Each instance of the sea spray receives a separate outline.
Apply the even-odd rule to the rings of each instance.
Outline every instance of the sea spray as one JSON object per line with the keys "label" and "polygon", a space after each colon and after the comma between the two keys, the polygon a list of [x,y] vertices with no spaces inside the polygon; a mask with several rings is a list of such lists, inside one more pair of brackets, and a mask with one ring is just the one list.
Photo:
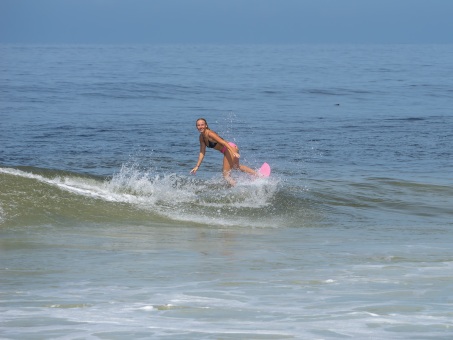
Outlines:
{"label": "sea spray", "polygon": [[202,223],[208,221],[209,224],[226,225],[251,224],[256,225],[257,217],[263,215],[262,209],[267,208],[272,202],[278,189],[278,181],[252,177],[238,174],[238,185],[230,188],[219,175],[205,181],[192,176],[184,176],[173,173],[157,173],[155,169],[142,169],[138,163],[129,163],[123,165],[118,173],[113,176],[111,180],[105,181],[105,187],[110,191],[118,195],[126,195],[134,197],[133,203],[142,209],[151,210],[171,219],[189,222]]}

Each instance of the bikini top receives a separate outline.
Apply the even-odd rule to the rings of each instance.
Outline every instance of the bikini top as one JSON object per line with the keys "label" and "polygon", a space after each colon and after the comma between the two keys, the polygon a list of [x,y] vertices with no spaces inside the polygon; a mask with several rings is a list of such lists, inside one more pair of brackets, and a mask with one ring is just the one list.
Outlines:
{"label": "bikini top", "polygon": [[215,148],[215,147],[217,144],[217,142],[213,142],[209,140],[208,141],[207,147],[211,148]]}
{"label": "bikini top", "polygon": [[215,146],[219,143],[211,141],[207,138],[207,142],[208,142],[207,144],[205,139],[205,142],[206,146],[210,148],[215,148]]}

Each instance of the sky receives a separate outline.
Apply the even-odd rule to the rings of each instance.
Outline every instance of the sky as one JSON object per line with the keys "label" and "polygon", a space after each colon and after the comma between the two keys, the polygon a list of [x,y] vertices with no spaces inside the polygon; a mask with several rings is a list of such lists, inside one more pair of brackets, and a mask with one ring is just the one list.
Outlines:
{"label": "sky", "polygon": [[453,43],[453,0],[0,0],[0,43],[105,43],[109,44],[140,43],[252,44],[325,43]]}

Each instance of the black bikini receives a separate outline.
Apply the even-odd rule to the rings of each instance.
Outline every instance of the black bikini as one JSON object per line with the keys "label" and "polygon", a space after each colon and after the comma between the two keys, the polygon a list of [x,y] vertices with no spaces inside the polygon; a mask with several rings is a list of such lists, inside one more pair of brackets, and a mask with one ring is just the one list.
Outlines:
{"label": "black bikini", "polygon": [[208,142],[207,147],[211,148],[215,148],[215,147],[217,144],[217,142],[213,142],[208,140]]}

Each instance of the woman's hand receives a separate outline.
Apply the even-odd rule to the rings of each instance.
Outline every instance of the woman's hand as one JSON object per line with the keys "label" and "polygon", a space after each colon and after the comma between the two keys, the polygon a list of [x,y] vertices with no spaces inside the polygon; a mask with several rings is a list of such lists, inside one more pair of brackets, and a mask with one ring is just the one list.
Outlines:
{"label": "woman's hand", "polygon": [[197,170],[198,170],[199,167],[197,166],[193,168],[190,172],[190,174],[194,174],[195,175]]}

